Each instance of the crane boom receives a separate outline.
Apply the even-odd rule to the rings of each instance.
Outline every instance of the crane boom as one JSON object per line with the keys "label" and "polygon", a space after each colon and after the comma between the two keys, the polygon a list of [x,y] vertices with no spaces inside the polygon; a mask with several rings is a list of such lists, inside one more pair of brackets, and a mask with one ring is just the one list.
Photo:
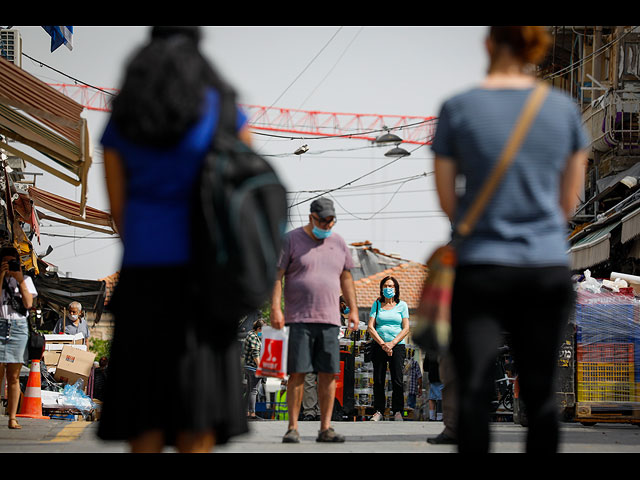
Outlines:
{"label": "crane boom", "polygon": [[[373,141],[385,128],[402,132],[403,142],[422,145],[431,144],[437,121],[437,117],[346,113],[316,111],[242,104],[247,114],[250,128],[257,130],[305,135],[361,139]],[[71,98],[89,110],[109,112],[111,99],[119,92],[113,88],[97,88],[79,84],[70,84],[50,83],[49,85]]]}

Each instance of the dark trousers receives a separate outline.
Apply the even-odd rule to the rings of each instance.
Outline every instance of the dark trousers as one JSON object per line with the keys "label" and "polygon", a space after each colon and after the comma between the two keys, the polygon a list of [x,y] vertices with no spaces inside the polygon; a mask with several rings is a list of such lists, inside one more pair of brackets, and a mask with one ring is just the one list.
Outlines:
{"label": "dark trousers", "polygon": [[526,406],[529,423],[526,448],[528,452],[556,452],[559,443],[558,406],[555,394],[554,381],[562,330],[567,323],[575,299],[568,269],[560,267],[534,268],[491,266],[465,266],[457,268],[452,305],[452,348],[458,380],[458,442],[460,452],[489,452],[489,439],[490,404],[495,392],[494,366],[500,345],[505,333],[509,334],[519,380],[521,398]]}
{"label": "dark trousers", "polygon": [[374,341],[372,356],[374,388],[373,386],[374,400],[374,409],[384,415],[385,409],[385,381],[387,366],[389,367],[392,387],[392,413],[404,411],[403,374],[404,361],[406,354],[406,349],[404,344],[399,344],[394,347],[392,356],[387,355],[378,343]]}

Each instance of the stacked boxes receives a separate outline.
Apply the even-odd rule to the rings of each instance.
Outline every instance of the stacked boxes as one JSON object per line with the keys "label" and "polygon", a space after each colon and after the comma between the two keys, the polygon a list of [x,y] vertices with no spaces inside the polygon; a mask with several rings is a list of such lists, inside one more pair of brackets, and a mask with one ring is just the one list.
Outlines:
{"label": "stacked boxes", "polygon": [[365,343],[369,341],[369,335],[367,331],[367,325],[361,322],[357,331],[353,332],[344,340],[347,347],[355,356],[354,393],[354,403],[356,408],[361,407],[373,407],[373,371],[372,364],[364,362],[363,348]]}
{"label": "stacked boxes", "polygon": [[80,378],[83,382],[83,389],[87,389],[88,380],[91,374],[95,357],[95,353],[89,352],[84,340],[84,336],[80,333],[75,335],[63,334],[49,334],[45,335],[46,344],[43,358],[48,371],[53,372],[55,380],[62,383],[74,384]]}
{"label": "stacked boxes", "polygon": [[606,409],[613,411],[620,409],[628,410],[631,404],[637,403],[636,407],[640,408],[640,399],[638,395],[638,383],[640,379],[640,342],[638,318],[638,301],[627,290],[619,293],[604,291],[600,293],[579,292],[576,307],[576,350],[577,356],[576,389],[578,403],[585,402],[595,404],[602,411]]}

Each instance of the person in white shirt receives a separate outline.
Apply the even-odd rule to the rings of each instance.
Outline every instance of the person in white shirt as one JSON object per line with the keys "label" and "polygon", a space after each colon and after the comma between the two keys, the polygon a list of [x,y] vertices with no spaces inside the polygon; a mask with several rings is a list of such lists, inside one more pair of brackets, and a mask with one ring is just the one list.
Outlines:
{"label": "person in white shirt", "polygon": [[27,315],[33,303],[33,297],[38,294],[30,277],[22,273],[18,251],[12,247],[3,247],[0,251],[0,385],[3,378],[6,366],[6,376],[8,395],[8,414],[9,418],[8,427],[13,430],[22,428],[17,422],[16,417],[20,393],[19,374],[25,358],[29,333]]}

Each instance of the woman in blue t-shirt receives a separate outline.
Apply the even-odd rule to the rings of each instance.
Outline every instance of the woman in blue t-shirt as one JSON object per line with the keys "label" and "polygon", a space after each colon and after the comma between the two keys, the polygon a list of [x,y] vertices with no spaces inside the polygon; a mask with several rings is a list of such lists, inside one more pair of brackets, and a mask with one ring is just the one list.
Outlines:
{"label": "woman in blue t-shirt", "polygon": [[372,417],[371,421],[378,421],[382,419],[386,407],[385,388],[385,382],[387,367],[388,365],[391,376],[392,388],[392,404],[391,409],[395,421],[402,421],[404,406],[403,379],[403,370],[406,353],[405,338],[409,332],[409,315],[407,303],[400,299],[400,287],[398,282],[394,277],[388,276],[380,282],[380,296],[374,303],[371,309],[368,327],[368,332],[374,341],[372,354],[374,389],[374,407],[376,411]]}
{"label": "woman in blue t-shirt", "polygon": [[[208,451],[234,436],[248,431],[241,384],[240,354],[232,322],[217,322],[215,305],[201,304],[210,299],[210,292],[203,291],[200,275],[210,275],[205,266],[195,270],[197,252],[192,251],[190,233],[192,191],[216,131],[222,94],[230,90],[199,51],[200,27],[153,27],[150,41],[134,55],[126,70],[123,85],[113,102],[112,113],[102,138],[107,185],[112,215],[123,243],[123,255],[119,281],[110,304],[115,320],[115,328],[102,413],[98,434],[103,440],[127,440],[133,452],[159,452],[166,445],[175,446],[181,452]],[[154,359],[149,352],[170,348],[171,355],[161,369],[153,368]],[[247,140],[245,117],[238,113],[238,137]],[[170,389],[172,407],[168,409],[162,400]],[[133,400],[145,404],[132,414]],[[175,305],[189,305],[187,313]]]}
{"label": "woman in blue t-shirt", "polygon": [[[471,233],[456,246],[457,263],[451,310],[452,352],[455,362],[458,409],[457,438],[459,451],[465,453],[488,453],[490,444],[489,406],[495,390],[493,368],[504,333],[508,334],[517,364],[522,398],[526,405],[529,424],[527,452],[556,452],[559,440],[555,392],[553,383],[562,329],[566,327],[573,304],[573,292],[566,245],[567,220],[574,212],[583,182],[589,142],[581,121],[580,111],[569,95],[558,89],[552,89],[544,101],[513,160]],[[482,84],[448,98],[442,106],[433,143],[436,188],[441,207],[456,228],[462,214],[469,211],[508,139],[526,100],[539,81],[530,73],[544,58],[552,40],[543,26],[494,26],[489,29],[486,45],[489,60],[489,72]],[[464,192],[456,188],[458,176],[465,178]],[[449,379],[444,377],[445,391]]]}

